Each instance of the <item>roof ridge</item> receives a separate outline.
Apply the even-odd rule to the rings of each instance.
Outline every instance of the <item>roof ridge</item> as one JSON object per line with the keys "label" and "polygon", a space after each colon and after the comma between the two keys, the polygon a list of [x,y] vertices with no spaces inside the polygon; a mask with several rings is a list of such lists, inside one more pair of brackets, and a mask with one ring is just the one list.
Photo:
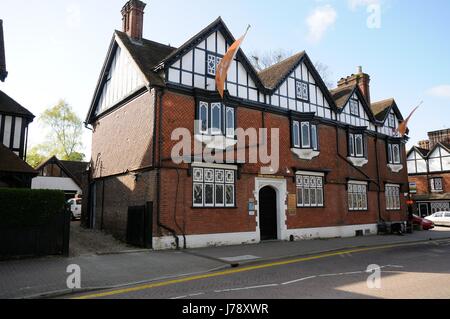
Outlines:
{"label": "roof ridge", "polygon": [[298,56],[298,57],[302,56],[307,52],[304,50],[302,51],[297,53],[284,59],[283,60],[276,63],[268,67],[263,70],[259,71],[258,74],[259,74],[268,70],[270,70],[270,69],[280,65],[291,59]]}

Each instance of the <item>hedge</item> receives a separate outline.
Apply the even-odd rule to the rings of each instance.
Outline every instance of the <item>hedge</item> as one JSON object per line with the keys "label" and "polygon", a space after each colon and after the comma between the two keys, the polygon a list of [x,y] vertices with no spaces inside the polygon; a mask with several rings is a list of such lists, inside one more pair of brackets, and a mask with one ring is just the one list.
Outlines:
{"label": "hedge", "polygon": [[0,228],[11,227],[28,227],[41,225],[47,222],[52,215],[61,212],[65,207],[65,199],[63,191],[47,190],[13,189],[0,189]]}

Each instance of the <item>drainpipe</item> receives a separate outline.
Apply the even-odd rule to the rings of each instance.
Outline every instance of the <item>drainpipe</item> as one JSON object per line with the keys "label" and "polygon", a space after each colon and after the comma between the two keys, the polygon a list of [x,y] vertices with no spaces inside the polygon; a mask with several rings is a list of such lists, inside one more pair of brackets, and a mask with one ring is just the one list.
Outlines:
{"label": "drainpipe", "polygon": [[378,209],[379,221],[385,222],[385,221],[382,216],[381,211],[381,191],[380,182],[381,184],[380,175],[379,165],[378,154],[378,141],[379,139],[377,134],[375,141],[375,149],[376,159],[377,179],[378,183],[377,187],[378,189],[377,194],[377,198],[378,202],[377,203]]}
{"label": "drainpipe", "polygon": [[[175,240],[176,248],[179,251],[179,239],[175,231],[171,228],[165,225],[161,221],[160,211],[161,209],[160,199],[161,183],[161,171],[162,163],[161,159],[162,141],[162,100],[164,93],[163,89],[158,89],[160,90],[155,90],[155,107],[155,111],[158,110],[154,115],[158,114],[158,162],[156,167],[157,189],[157,226],[166,230],[171,233]],[[155,153],[153,153],[153,164],[155,168],[156,160]],[[155,135],[154,135],[153,144],[153,150],[155,151],[156,147],[155,142]],[[156,123],[154,123],[154,134],[156,129]],[[158,98],[158,91],[159,93],[159,101]]]}

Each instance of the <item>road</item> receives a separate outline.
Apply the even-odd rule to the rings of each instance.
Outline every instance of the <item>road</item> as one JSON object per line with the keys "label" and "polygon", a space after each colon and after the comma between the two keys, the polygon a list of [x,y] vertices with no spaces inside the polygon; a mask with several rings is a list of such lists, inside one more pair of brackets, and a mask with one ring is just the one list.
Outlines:
{"label": "road", "polygon": [[[207,274],[113,290],[87,293],[72,297],[80,298],[157,299],[275,299],[336,298],[423,298],[450,298],[450,240],[417,244],[401,245],[379,248],[357,249],[301,258],[256,264]],[[372,273],[367,272],[368,265],[378,265],[381,274],[380,281],[371,281],[372,287],[368,288],[367,279]],[[381,284],[379,288],[372,284]]]}

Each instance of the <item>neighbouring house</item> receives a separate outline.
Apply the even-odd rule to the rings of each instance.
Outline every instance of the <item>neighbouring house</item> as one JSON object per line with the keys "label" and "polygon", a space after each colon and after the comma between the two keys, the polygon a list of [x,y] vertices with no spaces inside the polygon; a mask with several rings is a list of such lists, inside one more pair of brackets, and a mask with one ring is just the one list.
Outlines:
{"label": "neighbouring house", "polygon": [[55,155],[39,165],[36,169],[38,172],[38,176],[33,179],[31,189],[47,189],[60,190],[64,191],[67,200],[73,198],[77,195],[82,195],[82,175],[87,169],[89,163],[85,162],[59,160]]}
{"label": "neighbouring house", "polygon": [[[301,52],[261,72],[255,71],[242,49],[238,52],[229,70],[224,100],[216,92],[215,75],[217,65],[235,39],[220,17],[178,48],[143,38],[144,2],[131,0],[122,8],[123,30],[114,32],[86,120],[93,130],[89,185],[84,193],[89,208],[87,212],[90,226],[105,230],[124,240],[133,241],[140,235],[148,246],[159,249],[252,243],[273,239],[292,240],[377,234],[377,226],[381,223],[404,222],[407,218],[407,208],[404,194],[408,192],[405,143],[408,139],[396,136],[396,129],[403,118],[394,98],[372,103],[370,97],[370,77],[358,67],[357,73],[340,80],[336,89],[329,91],[307,54]],[[185,162],[178,164],[171,158],[172,149],[179,141],[171,135],[178,128],[185,128],[196,141],[213,152],[230,151],[237,149],[235,129],[279,129],[279,166],[268,173],[261,171],[264,162],[250,163],[232,157],[224,163],[203,161],[195,151],[184,156]],[[249,141],[243,148],[248,149],[265,144]]]}
{"label": "neighbouring house", "polygon": [[428,132],[429,139],[425,141],[420,141],[419,146],[415,146],[407,153],[407,161],[410,186],[410,191],[413,196],[418,213],[422,216],[428,216],[440,211],[450,211],[450,129]]}
{"label": "neighbouring house", "polygon": [[[0,183],[0,187],[31,188],[31,179],[38,174],[25,162],[27,145],[28,129],[29,124],[33,121],[34,115],[2,91],[0,89]],[[3,33],[3,21],[0,19],[0,81],[4,82],[8,73],[6,69],[4,44]]]}

